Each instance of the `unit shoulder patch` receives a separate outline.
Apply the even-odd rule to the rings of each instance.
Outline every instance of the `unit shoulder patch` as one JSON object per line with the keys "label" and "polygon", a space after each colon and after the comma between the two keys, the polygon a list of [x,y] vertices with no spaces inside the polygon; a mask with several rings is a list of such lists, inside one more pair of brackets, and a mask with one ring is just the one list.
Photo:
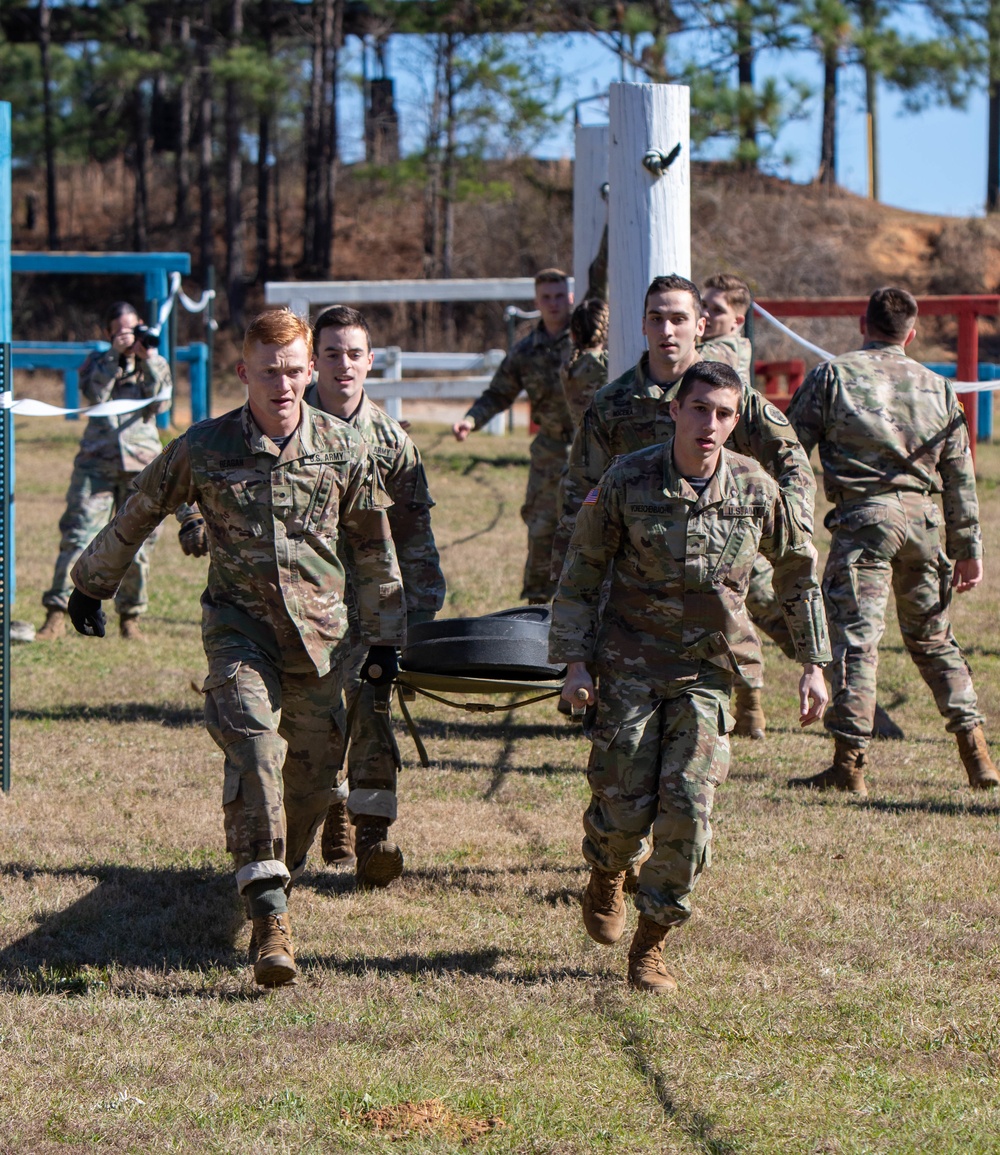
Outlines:
{"label": "unit shoulder patch", "polygon": [[766,402],[763,407],[763,415],[774,424],[787,427],[790,423],[785,415],[772,403]]}

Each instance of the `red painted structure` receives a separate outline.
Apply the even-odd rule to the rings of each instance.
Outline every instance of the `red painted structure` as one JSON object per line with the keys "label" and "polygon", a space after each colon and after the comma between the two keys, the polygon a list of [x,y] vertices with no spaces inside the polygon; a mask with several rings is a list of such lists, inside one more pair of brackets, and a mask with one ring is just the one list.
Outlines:
{"label": "red painted structure", "polygon": [[[920,313],[925,316],[957,316],[958,330],[956,376],[959,381],[972,381],[978,378],[978,317],[1000,315],[1000,295],[984,295],[917,297]],[[862,317],[866,311],[868,298],[852,297],[816,299],[793,298],[785,299],[759,299],[759,305],[773,316],[781,318],[806,316],[815,317],[845,316]],[[960,400],[964,406],[974,454],[977,436],[977,407],[976,394],[960,394]]]}

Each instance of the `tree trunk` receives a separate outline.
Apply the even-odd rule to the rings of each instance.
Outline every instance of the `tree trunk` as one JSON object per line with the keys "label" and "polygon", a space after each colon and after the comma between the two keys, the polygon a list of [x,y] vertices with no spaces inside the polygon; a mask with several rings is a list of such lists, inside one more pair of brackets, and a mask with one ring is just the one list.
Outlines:
{"label": "tree trunk", "polygon": [[[447,279],[453,276],[454,261],[455,205],[457,197],[456,116],[455,99],[456,95],[454,61],[456,36],[449,32],[446,39],[446,56],[444,64],[444,78],[446,133],[443,180],[444,188],[443,213],[443,229],[441,253],[441,276]],[[454,302],[443,302],[441,317],[443,336],[447,344],[454,344]]]}
{"label": "tree trunk", "polygon": [[337,86],[339,69],[339,51],[343,36],[343,0],[327,0],[328,10],[324,24],[325,51],[324,56],[324,89],[327,94],[323,132],[323,189],[324,195],[320,259],[319,263],[321,276],[327,277],[331,274],[334,237],[336,193],[339,159]]}
{"label": "tree trunk", "polygon": [[836,185],[836,127],[837,105],[837,76],[839,65],[839,49],[835,43],[829,43],[824,46],[823,60],[824,64],[823,102],[821,145],[821,153],[818,180],[823,186],[832,187]]}
{"label": "tree trunk", "polygon": [[43,130],[46,168],[46,196],[47,242],[50,249],[60,248],[57,196],[56,169],[51,92],[51,74],[49,53],[51,41],[50,30],[51,13],[48,0],[39,0],[39,37],[40,59],[43,87]]}
{"label": "tree trunk", "polygon": [[303,234],[303,264],[307,271],[315,271],[318,263],[317,231],[319,223],[323,85],[323,14],[326,0],[312,0],[313,36],[310,87],[310,95],[306,110],[305,137],[305,158],[306,162]]}
{"label": "tree trunk", "polygon": [[[269,278],[270,254],[269,246],[270,138],[271,116],[270,109],[262,109],[259,114],[258,128],[256,243],[257,268],[256,279],[258,283],[263,283]],[[268,62],[271,62],[273,49],[272,10],[271,0],[263,0],[264,44]]]}
{"label": "tree trunk", "polygon": [[1000,0],[990,0],[987,16],[988,58],[989,71],[988,86],[988,152],[986,208],[988,212],[1000,211]]}
{"label": "tree trunk", "polygon": [[735,20],[739,98],[738,110],[739,122],[738,126],[739,144],[738,152],[740,168],[746,171],[756,171],[758,164],[758,155],[754,85],[754,50],[752,34],[752,23],[753,15],[749,4],[742,0],[736,7]]}
{"label": "tree trunk", "polygon": [[[236,80],[228,79],[225,86],[225,138],[226,160],[225,217],[225,253],[230,323],[239,330],[243,324],[243,311],[245,263],[245,240],[241,201],[242,185],[242,165],[240,147],[241,128],[240,87]],[[243,0],[231,0],[228,44],[230,49],[240,46],[243,29]]]}
{"label": "tree trunk", "polygon": [[149,135],[147,109],[147,104],[141,81],[136,84],[133,94],[134,162],[133,239],[133,248],[138,251],[146,251],[148,244],[148,190],[149,154]]}
{"label": "tree trunk", "polygon": [[202,282],[206,280],[208,269],[214,265],[214,241],[212,191],[213,130],[213,87],[211,67],[212,7],[211,0],[204,0],[202,11],[202,28],[199,40],[198,63],[200,78],[199,147],[200,243],[200,271]]}
{"label": "tree trunk", "polygon": [[191,139],[192,99],[191,71],[188,66],[191,59],[191,43],[190,18],[186,16],[181,18],[179,35],[181,52],[184,63],[178,89],[178,129],[175,158],[175,178],[176,182],[174,223],[176,227],[186,229],[190,222],[191,159],[190,155]]}

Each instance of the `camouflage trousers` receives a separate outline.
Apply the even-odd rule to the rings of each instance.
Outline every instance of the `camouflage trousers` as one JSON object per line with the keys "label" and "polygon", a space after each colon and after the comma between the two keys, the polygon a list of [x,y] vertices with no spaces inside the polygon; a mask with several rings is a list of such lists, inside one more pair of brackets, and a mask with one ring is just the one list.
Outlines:
{"label": "camouflage trousers", "polygon": [[864,749],[871,737],[875,705],[879,642],[883,636],[890,583],[895,600],[900,631],[906,648],[931,691],[951,733],[969,729],[982,723],[970,669],[954,636],[948,614],[951,597],[952,565],[941,547],[941,515],[934,501],[919,494],[896,493],[834,510],[827,520],[833,536],[823,584],[834,661],[829,669],[832,693],[824,724],[839,739],[853,747]]}
{"label": "camouflage trousers", "polygon": [[336,668],[322,678],[313,671],[292,673],[279,669],[270,657],[243,640],[233,648],[209,655],[209,673],[204,685],[206,728],[224,754],[223,810],[227,849],[233,857],[240,893],[249,884],[269,877],[288,881],[303,871],[309,848],[329,806],[331,790],[342,762],[345,719],[340,671]]}
{"label": "camouflage trousers", "polygon": [[[84,550],[126,499],[137,473],[122,471],[108,474],[76,465],[73,470],[66,498],[66,508],[59,522],[61,540],[51,588],[43,594],[42,603],[46,608],[66,610],[73,585],[70,576],[71,570]],[[149,557],[158,534],[158,529],[146,539],[129,568],[115,596],[115,608],[119,615],[132,616],[144,613],[148,607],[148,585]]]}
{"label": "camouflage trousers", "polygon": [[[603,744],[610,734],[595,734],[588,770],[592,799],[584,817],[583,854],[587,862],[609,872],[618,872],[636,863],[643,853],[647,836],[652,835],[652,855],[641,865],[635,904],[640,913],[662,925],[673,925],[691,917],[690,895],[702,870],[710,865],[711,817],[715,790],[727,777],[730,758],[729,732],[734,723],[727,711],[732,676],[707,662],[692,665],[696,673],[662,685],[663,698],[624,713],[623,724],[615,730],[606,749]],[[614,680],[602,676],[601,697],[618,693]]]}
{"label": "camouflage trousers", "polygon": [[773,567],[762,555],[758,555],[754,564],[745,600],[746,607],[755,626],[769,637],[790,660],[795,660],[794,642],[772,585]]}
{"label": "camouflage trousers", "polygon": [[560,479],[566,468],[569,449],[568,445],[539,433],[531,444],[529,474],[525,500],[520,514],[528,529],[528,551],[521,598],[550,600],[554,594],[556,585],[550,575],[554,537],[558,520],[558,496]]}
{"label": "camouflage trousers", "polygon": [[334,790],[334,798],[346,802],[352,822],[361,814],[386,819],[391,823],[397,818],[397,781],[401,763],[399,750],[393,732],[390,711],[391,687],[375,687],[361,679],[360,670],[367,655],[367,646],[358,641],[352,645],[350,659],[341,671],[347,697],[348,718],[350,727],[347,757],[348,775]]}

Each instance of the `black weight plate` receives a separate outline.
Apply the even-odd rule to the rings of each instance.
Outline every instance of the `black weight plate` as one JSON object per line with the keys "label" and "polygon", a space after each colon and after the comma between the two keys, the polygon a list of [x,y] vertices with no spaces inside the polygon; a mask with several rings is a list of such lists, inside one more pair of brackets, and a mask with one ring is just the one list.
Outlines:
{"label": "black weight plate", "polygon": [[[501,613],[479,617],[442,619],[414,625],[408,630],[407,639],[408,646],[425,641],[443,639],[503,637],[517,640],[534,641],[547,648],[550,614],[547,607],[539,607],[544,611],[543,615],[532,614],[528,617],[515,616],[523,611],[505,611]],[[534,608],[526,607],[529,612]]]}
{"label": "black weight plate", "polygon": [[545,680],[562,675],[565,667],[552,665],[548,662],[547,641],[506,636],[487,637],[447,637],[409,643],[401,654],[401,667],[415,671],[476,677],[492,676],[514,678],[521,680]]}

